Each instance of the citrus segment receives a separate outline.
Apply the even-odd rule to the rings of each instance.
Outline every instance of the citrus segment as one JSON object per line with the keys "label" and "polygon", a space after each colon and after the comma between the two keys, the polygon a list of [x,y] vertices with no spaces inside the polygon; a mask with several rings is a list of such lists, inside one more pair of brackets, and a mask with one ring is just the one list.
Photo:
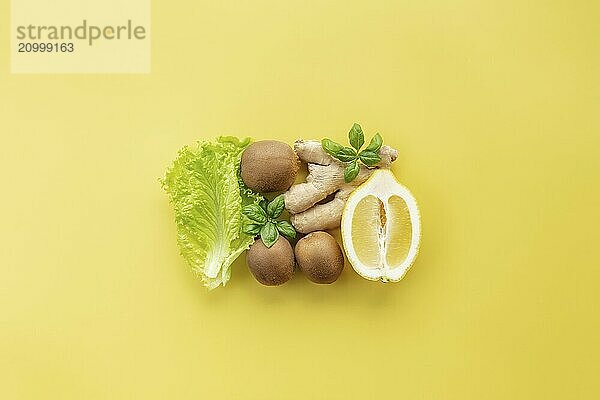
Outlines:
{"label": "citrus segment", "polygon": [[410,218],[410,212],[406,203],[401,197],[394,195],[389,198],[388,203],[389,216],[388,219],[390,222],[388,226],[386,260],[388,265],[393,268],[399,266],[407,258],[412,240],[412,226]]}
{"label": "citrus segment", "polygon": [[378,229],[372,229],[376,226],[380,226],[380,213],[381,201],[375,196],[369,195],[361,200],[357,205],[355,214],[352,220],[352,242],[361,263],[368,268],[378,268],[381,262],[381,255],[379,249],[380,244],[379,239],[380,233]]}

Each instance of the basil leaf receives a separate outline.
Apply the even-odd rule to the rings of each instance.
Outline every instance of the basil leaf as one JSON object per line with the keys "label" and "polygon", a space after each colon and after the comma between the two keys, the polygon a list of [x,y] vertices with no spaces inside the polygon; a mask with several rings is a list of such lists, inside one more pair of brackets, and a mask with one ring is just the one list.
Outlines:
{"label": "basil leaf", "polygon": [[360,160],[366,165],[369,166],[374,166],[380,162],[381,160],[380,155],[372,151],[363,150],[359,155]]}
{"label": "basil leaf", "polygon": [[268,204],[267,209],[267,215],[271,218],[276,218],[280,216],[283,211],[285,207],[285,202],[283,193],[274,199]]}
{"label": "basil leaf", "polygon": [[277,228],[280,233],[284,236],[289,239],[294,239],[296,236],[296,232],[293,226],[287,221],[278,221],[277,224]]}
{"label": "basil leaf", "polygon": [[334,157],[343,162],[349,162],[355,160],[357,157],[357,152],[353,149],[349,147],[344,147],[342,150],[337,153]]}
{"label": "basil leaf", "polygon": [[321,145],[322,143],[322,148],[329,154],[333,156],[335,156],[339,151],[343,149],[344,146],[329,139],[326,138],[322,140]]}
{"label": "basil leaf", "polygon": [[356,178],[360,170],[360,166],[358,164],[357,160],[354,160],[345,168],[344,173],[344,179],[347,184]]}
{"label": "basil leaf", "polygon": [[268,248],[272,247],[276,243],[279,238],[279,233],[277,229],[275,224],[271,222],[267,222],[261,229],[260,234],[263,244]]}
{"label": "basil leaf", "polygon": [[382,138],[378,132],[371,140],[365,151],[369,151],[373,152],[378,153],[381,147],[383,142]]}
{"label": "basil leaf", "polygon": [[262,209],[266,212],[267,210],[268,201],[267,199],[263,197],[262,200],[260,200],[259,204]]}
{"label": "basil leaf", "polygon": [[358,151],[363,146],[364,142],[364,135],[362,129],[360,125],[356,123],[354,123],[354,124],[349,132],[349,140],[351,145]]}
{"label": "basil leaf", "polygon": [[242,213],[251,220],[256,222],[260,224],[264,224],[267,220],[267,216],[264,210],[259,205],[255,204],[251,204],[246,206],[242,209]]}
{"label": "basil leaf", "polygon": [[263,225],[257,224],[245,224],[242,229],[243,233],[244,233],[251,236],[255,236],[259,234],[261,230],[262,226]]}

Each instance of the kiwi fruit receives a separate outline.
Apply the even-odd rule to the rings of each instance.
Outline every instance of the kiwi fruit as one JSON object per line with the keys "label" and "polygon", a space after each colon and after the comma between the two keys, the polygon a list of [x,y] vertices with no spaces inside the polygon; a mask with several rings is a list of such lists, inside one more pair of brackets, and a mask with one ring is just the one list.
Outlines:
{"label": "kiwi fruit", "polygon": [[247,263],[250,271],[257,281],[262,284],[268,286],[277,286],[286,282],[292,278],[295,265],[294,252],[288,240],[281,236],[270,248],[265,246],[261,239],[257,239],[247,252]]}
{"label": "kiwi fruit", "polygon": [[294,182],[299,169],[299,160],[293,149],[286,143],[274,140],[255,141],[244,150],[241,160],[241,177],[245,184],[251,189],[257,192],[264,193],[286,191]]}
{"label": "kiwi fruit", "polygon": [[322,284],[329,284],[335,282],[342,272],[344,265],[344,257],[341,249],[334,237],[323,231],[316,231],[309,234],[298,241],[295,248],[295,253],[296,261],[300,269],[306,276],[310,280],[315,283]]}

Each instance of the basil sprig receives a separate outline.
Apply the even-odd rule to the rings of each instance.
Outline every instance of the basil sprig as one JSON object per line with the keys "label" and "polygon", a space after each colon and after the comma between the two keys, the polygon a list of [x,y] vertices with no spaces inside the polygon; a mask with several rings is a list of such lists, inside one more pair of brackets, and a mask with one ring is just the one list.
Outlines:
{"label": "basil sprig", "polygon": [[249,235],[254,236],[260,235],[261,238],[266,247],[270,248],[277,242],[280,234],[291,240],[296,237],[296,232],[292,225],[287,221],[278,221],[277,218],[281,215],[285,208],[284,194],[278,196],[269,203],[265,198],[258,204],[254,204],[245,206],[242,211],[244,215],[248,218],[249,222],[243,225],[243,232]]}
{"label": "basil sprig", "polygon": [[344,146],[331,140],[326,138],[322,140],[322,146],[325,151],[333,157],[341,162],[348,163],[344,171],[344,179],[347,184],[356,178],[360,171],[360,167],[359,162],[368,167],[372,167],[379,163],[381,159],[379,152],[383,142],[381,137],[378,133],[373,137],[368,145],[364,150],[360,150],[363,146],[365,142],[364,138],[364,134],[360,125],[356,123],[354,123],[348,134],[349,142],[351,147]]}

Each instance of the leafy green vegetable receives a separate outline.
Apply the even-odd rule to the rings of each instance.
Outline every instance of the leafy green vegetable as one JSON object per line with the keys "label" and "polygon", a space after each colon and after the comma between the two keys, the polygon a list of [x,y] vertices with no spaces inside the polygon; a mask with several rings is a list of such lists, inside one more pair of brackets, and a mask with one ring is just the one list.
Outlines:
{"label": "leafy green vegetable", "polygon": [[322,146],[325,151],[329,154],[333,156],[335,155],[339,152],[345,147],[329,139],[326,138],[322,140]]}
{"label": "leafy green vegetable", "polygon": [[379,155],[377,153],[370,151],[365,150],[360,153],[359,158],[361,162],[368,166],[375,166],[381,160]]}
{"label": "leafy green vegetable", "polygon": [[354,123],[350,131],[349,132],[349,140],[352,147],[358,151],[363,146],[364,142],[364,135],[362,129],[360,125],[356,123]]}
{"label": "leafy green vegetable", "polygon": [[248,235],[255,236],[259,234],[262,227],[260,224],[244,224],[243,227],[243,232]]}
{"label": "leafy green vegetable", "polygon": [[268,200],[267,199],[263,197],[260,201],[259,204],[260,206],[264,211],[266,214],[268,204]]}
{"label": "leafy green vegetable", "polygon": [[243,228],[244,232],[255,236],[259,234],[265,246],[269,248],[278,241],[280,233],[289,239],[296,238],[296,232],[292,225],[287,221],[277,221],[277,218],[281,215],[285,208],[285,202],[284,195],[281,194],[269,202],[265,199],[260,200],[259,205],[251,205],[244,207],[243,212],[247,219],[251,221],[245,224]]}
{"label": "leafy green vegetable", "polygon": [[256,232],[261,226],[244,225],[245,218],[241,210],[246,206],[253,205],[262,210],[258,204],[262,197],[254,193],[244,185],[239,175],[239,166],[242,152],[250,142],[249,138],[241,140],[234,137],[221,137],[212,142],[204,141],[195,146],[182,148],[161,182],[174,208],[180,252],[195,273],[199,275],[207,288],[212,289],[226,284],[230,277],[230,266],[239,255],[253,243]]}
{"label": "leafy green vegetable", "polygon": [[264,209],[260,205],[256,204],[251,204],[244,207],[242,211],[244,215],[253,221],[259,224],[264,224],[267,220],[267,215]]}
{"label": "leafy green vegetable", "polygon": [[282,235],[289,239],[294,239],[296,236],[296,232],[293,226],[287,221],[277,221],[276,226],[277,224],[277,228]]}
{"label": "leafy green vegetable", "polygon": [[378,132],[371,140],[369,144],[365,150],[363,151],[368,151],[378,153],[381,147],[383,142],[382,138]]}
{"label": "leafy green vegetable", "polygon": [[356,159],[357,157],[357,152],[353,148],[347,147],[345,147],[335,155],[336,158],[343,162],[350,162]]}
{"label": "leafy green vegetable", "polygon": [[344,170],[344,180],[348,183],[355,179],[358,175],[360,171],[359,161],[367,167],[375,167],[381,160],[379,152],[383,142],[381,136],[377,133],[371,140],[368,146],[363,151],[359,151],[364,144],[364,134],[360,125],[356,123],[354,123],[348,134],[349,142],[352,147],[347,147],[326,138],[321,141],[322,147],[328,154],[342,162],[349,163]]}
{"label": "leafy green vegetable", "polygon": [[274,218],[278,218],[281,214],[283,211],[285,207],[284,195],[279,195],[271,202],[268,204],[267,209],[267,213],[269,217]]}
{"label": "leafy green vegetable", "polygon": [[275,244],[279,238],[279,233],[276,225],[273,222],[269,221],[261,228],[260,235],[265,246],[269,248]]}
{"label": "leafy green vegetable", "polygon": [[357,160],[353,161],[347,165],[344,171],[344,176],[345,182],[350,182],[355,179],[358,174],[360,170]]}

